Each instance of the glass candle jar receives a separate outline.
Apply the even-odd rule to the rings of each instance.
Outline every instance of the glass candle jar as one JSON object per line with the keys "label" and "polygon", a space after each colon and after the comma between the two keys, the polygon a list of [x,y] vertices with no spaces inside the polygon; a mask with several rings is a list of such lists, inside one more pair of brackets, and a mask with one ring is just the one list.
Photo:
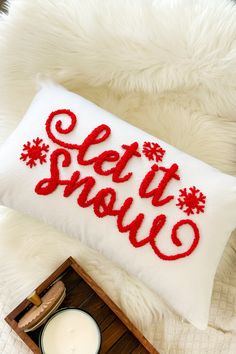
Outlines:
{"label": "glass candle jar", "polygon": [[95,354],[99,353],[101,342],[101,333],[97,323],[90,314],[82,310],[74,308],[66,308],[57,311],[46,323],[41,333],[40,340],[40,348],[43,354]]}

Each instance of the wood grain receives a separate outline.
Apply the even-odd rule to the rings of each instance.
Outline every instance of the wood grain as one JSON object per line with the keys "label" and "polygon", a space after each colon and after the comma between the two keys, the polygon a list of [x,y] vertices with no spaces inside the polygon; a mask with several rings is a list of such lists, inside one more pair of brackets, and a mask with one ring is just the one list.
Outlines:
{"label": "wood grain", "polygon": [[6,12],[6,0],[0,0],[0,12]]}

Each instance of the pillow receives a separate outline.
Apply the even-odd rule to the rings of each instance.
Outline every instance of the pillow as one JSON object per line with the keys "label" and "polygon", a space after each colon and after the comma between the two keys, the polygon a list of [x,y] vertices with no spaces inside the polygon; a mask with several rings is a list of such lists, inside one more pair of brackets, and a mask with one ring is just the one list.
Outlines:
{"label": "pillow", "polygon": [[138,277],[151,289],[158,293],[169,306],[199,329],[205,329],[207,325],[214,276],[226,243],[236,223],[236,179],[221,172],[116,117],[83,98],[57,85],[50,83],[44,85],[35,97],[30,107],[18,127],[3,145],[0,152],[0,199],[2,204],[23,212],[54,226],[61,231],[77,238],[89,246],[99,251],[130,273]]}

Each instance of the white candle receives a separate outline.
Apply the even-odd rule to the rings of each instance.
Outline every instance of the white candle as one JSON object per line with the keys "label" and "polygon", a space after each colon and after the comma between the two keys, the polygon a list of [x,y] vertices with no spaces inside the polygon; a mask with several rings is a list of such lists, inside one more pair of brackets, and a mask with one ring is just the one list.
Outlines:
{"label": "white candle", "polygon": [[43,354],[96,354],[99,350],[101,339],[100,331],[96,322],[89,314],[78,309],[65,309],[57,313],[49,319],[42,332],[41,339],[41,348]]}

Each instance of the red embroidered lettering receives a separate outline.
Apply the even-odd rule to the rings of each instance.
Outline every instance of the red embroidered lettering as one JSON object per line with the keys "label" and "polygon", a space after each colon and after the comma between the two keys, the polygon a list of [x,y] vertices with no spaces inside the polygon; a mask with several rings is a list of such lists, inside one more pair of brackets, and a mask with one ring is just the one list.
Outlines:
{"label": "red embroidered lettering", "polygon": [[132,175],[132,172],[127,173],[125,176],[121,177],[120,176],[129,161],[133,156],[140,157],[141,157],[141,154],[137,151],[138,147],[138,143],[136,142],[133,143],[129,145],[122,145],[122,147],[125,151],[118,162],[114,170],[112,178],[113,182],[119,183],[124,182],[129,180]]}
{"label": "red embroidered lettering", "polygon": [[116,193],[114,189],[112,188],[106,188],[100,190],[95,197],[93,202],[94,206],[93,205],[94,212],[97,216],[101,218],[108,215],[113,215],[113,207],[116,200]]}
{"label": "red embroidered lettering", "polygon": [[133,197],[127,198],[118,212],[117,221],[118,230],[123,233],[125,232],[129,232],[130,238],[133,238],[135,234],[136,237],[137,232],[140,227],[142,223],[144,218],[144,214],[142,213],[138,214],[138,216],[130,223],[126,225],[123,225],[123,221],[127,212],[130,208],[133,202],[133,198],[131,198]]}
{"label": "red embroidered lettering", "polygon": [[[74,130],[77,120],[76,115],[68,109],[61,109],[51,113],[46,123],[46,130],[49,138],[55,143],[62,147],[56,150],[51,154],[50,161],[50,178],[45,178],[38,182],[35,188],[35,192],[40,195],[47,195],[54,192],[59,185],[64,186],[64,191],[63,195],[65,198],[69,197],[78,189],[82,187],[76,201],[80,207],[85,208],[92,206],[95,215],[100,218],[107,216],[111,216],[116,217],[117,227],[120,233],[129,233],[129,240],[132,245],[137,248],[149,244],[157,256],[163,260],[173,261],[188,256],[194,251],[198,244],[200,237],[199,230],[196,224],[192,220],[186,219],[177,222],[173,227],[171,233],[171,239],[174,245],[178,247],[183,246],[178,234],[182,226],[189,226],[193,232],[193,240],[188,250],[178,254],[168,255],[162,252],[157,245],[158,235],[163,228],[167,219],[166,215],[162,214],[156,216],[153,221],[148,235],[142,239],[138,239],[138,233],[145,219],[145,214],[139,213],[132,221],[127,222],[127,214],[133,204],[134,199],[131,197],[126,198],[119,210],[114,208],[117,197],[116,191],[112,188],[104,188],[98,191],[95,196],[89,197],[94,188],[96,181],[94,177],[88,176],[81,178],[81,172],[75,171],[69,179],[61,180],[59,168],[59,158],[62,157],[61,167],[69,167],[71,163],[71,156],[68,150],[62,148],[78,150],[77,161],[79,165],[92,165],[95,172],[100,175],[105,176],[112,175],[112,181],[116,183],[122,183],[128,181],[134,172],[123,173],[132,157],[142,157],[138,150],[139,144],[135,142],[129,145],[121,145],[124,150],[123,155],[114,150],[107,150],[91,158],[86,158],[89,148],[107,140],[111,133],[110,127],[104,124],[97,127],[88,135],[80,145],[68,143],[61,140],[56,137],[53,132],[52,125],[53,119],[58,115],[66,115],[70,120],[69,124],[66,129],[60,119],[55,124],[55,131],[60,134],[67,134]],[[178,169],[178,165],[174,164],[169,168],[154,164],[143,179],[139,188],[139,196],[142,198],[152,198],[152,205],[158,207],[166,204],[173,200],[174,196],[170,195],[163,197],[164,192],[172,179],[179,180]],[[180,194],[177,205],[180,209],[189,214],[204,212],[205,203],[206,197],[195,186],[188,189],[180,189]],[[145,143],[145,156],[150,160],[159,158],[160,161],[166,152],[156,143]],[[31,152],[32,158],[39,159],[41,163],[45,162],[46,157],[39,155],[39,149],[44,147],[44,151],[48,153],[48,148],[45,144],[41,146],[42,139],[39,139],[37,150]],[[158,172],[164,172],[163,177],[155,188],[150,187],[154,181]],[[111,162],[116,163],[111,167],[106,169],[104,165]],[[32,148],[29,142],[23,146]],[[25,161],[27,157],[21,156],[21,159]],[[161,156],[157,155],[159,152]]]}
{"label": "red embroidered lettering", "polygon": [[68,197],[76,190],[80,187],[83,186],[83,188],[77,200],[78,205],[79,205],[84,208],[88,207],[92,205],[94,201],[94,198],[88,200],[88,196],[94,186],[96,182],[94,178],[91,176],[86,177],[80,180],[79,181],[80,175],[80,171],[75,171],[77,172],[74,172],[70,180],[66,181],[65,181],[61,184],[66,184],[66,186],[63,193],[64,197]]}
{"label": "red embroidered lettering", "polygon": [[186,251],[182,253],[173,255],[166,255],[159,250],[156,244],[155,239],[150,239],[150,243],[154,251],[161,259],[170,261],[175,260],[189,256],[195,249],[197,247],[200,237],[199,230],[197,226],[192,220],[186,219],[180,221],[176,223],[172,229],[171,238],[173,243],[177,246],[181,246],[183,244],[182,243],[178,237],[178,231],[181,226],[185,225],[189,225],[192,229],[194,233],[194,236],[193,241],[189,249]]}
{"label": "red embroidered lettering", "polygon": [[87,151],[91,145],[95,145],[105,141],[109,136],[111,131],[109,127],[107,125],[103,124],[93,130],[87,137],[81,145],[79,151],[79,153],[77,159],[78,163],[82,165],[89,165],[94,163],[97,159],[97,157],[92,158],[88,160],[84,160],[84,157]]}
{"label": "red embroidered lettering", "polygon": [[[165,189],[172,178],[179,180],[180,178],[176,173],[178,169],[178,165],[177,164],[173,164],[170,168],[159,167],[158,165],[154,164],[151,168],[151,169],[146,175],[141,183],[139,190],[139,194],[141,198],[148,198],[152,197],[152,204],[155,206],[161,206],[171,201],[174,197],[173,195],[170,195],[166,197],[161,200],[160,199],[163,194]],[[161,181],[160,181],[158,186],[152,190],[148,192],[147,190],[150,185],[153,181],[154,177],[155,179],[156,174],[159,170],[163,171],[165,173]]]}
{"label": "red embroidered lettering", "polygon": [[49,138],[55,143],[65,148],[72,149],[79,149],[79,145],[75,144],[67,143],[63,141],[62,141],[55,137],[52,131],[52,122],[54,118],[55,117],[59,115],[65,115],[69,117],[71,121],[68,127],[63,129],[62,125],[62,121],[58,120],[55,125],[55,128],[58,133],[63,134],[67,134],[74,130],[77,120],[76,115],[71,111],[67,109],[58,109],[60,110],[53,111],[49,116],[46,122],[46,131]]}
{"label": "red embroidered lettering", "polygon": [[35,192],[40,195],[47,195],[55,191],[57,187],[60,183],[60,179],[58,165],[58,159],[60,155],[64,156],[64,160],[63,160],[62,165],[63,167],[67,167],[69,166],[71,162],[71,158],[70,154],[67,150],[63,149],[57,149],[51,154],[50,161],[50,170],[51,174],[50,178],[45,178],[38,182],[35,188]]}
{"label": "red embroidered lettering", "polygon": [[118,152],[113,150],[104,151],[104,152],[98,156],[94,164],[94,169],[97,174],[106,176],[112,174],[115,168],[116,167],[109,168],[111,169],[105,170],[102,167],[102,166],[104,162],[115,162],[119,160],[120,156]]}
{"label": "red embroidered lettering", "polygon": [[164,214],[160,214],[162,215],[159,215],[154,219],[148,236],[145,238],[139,241],[136,239],[136,235],[134,235],[130,236],[130,240],[133,246],[137,248],[137,247],[141,247],[147,244],[148,243],[152,244],[157,236],[165,224],[166,220],[166,216]]}
{"label": "red embroidered lettering", "polygon": [[[56,137],[52,131],[52,120],[58,115],[66,115],[72,120],[67,128],[62,128],[62,121],[58,120],[55,125],[56,131],[61,134],[67,134],[74,130],[77,120],[76,115],[68,109],[59,109],[59,110],[52,112],[49,116],[46,123],[46,131],[49,138],[55,143],[66,148],[78,150],[77,160],[80,165],[89,165],[94,164],[94,171],[101,175],[107,175],[112,174],[112,178],[113,182],[120,183],[128,181],[132,175],[132,172],[127,173],[125,176],[121,177],[121,175],[131,158],[135,156],[141,158],[141,154],[137,151],[138,147],[137,141],[129,145],[122,144],[122,147],[125,151],[121,157],[117,151],[111,150],[105,151],[100,155],[86,160],[85,156],[90,147],[104,142],[110,135],[111,131],[109,126],[103,124],[95,128],[84,140],[82,144],[73,144],[64,142]],[[102,165],[105,161],[110,162],[118,162],[115,166],[108,170],[103,170]]]}
{"label": "red embroidered lettering", "polygon": [[73,131],[75,127],[77,122],[77,118],[75,114],[71,111],[67,109],[60,109],[52,112],[49,116],[46,122],[46,131],[49,138],[55,143],[66,148],[71,149],[75,149],[79,151],[78,158],[78,163],[82,165],[88,165],[92,164],[96,161],[97,157],[95,157],[86,161],[84,159],[85,154],[91,145],[99,144],[104,141],[109,137],[111,130],[107,125],[103,124],[95,128],[85,139],[81,145],[75,144],[67,143],[57,138],[54,134],[52,130],[52,122],[55,117],[59,115],[65,115],[69,117],[71,121],[67,128],[62,128],[62,121],[58,120],[55,125],[55,130],[60,134],[67,134]]}

